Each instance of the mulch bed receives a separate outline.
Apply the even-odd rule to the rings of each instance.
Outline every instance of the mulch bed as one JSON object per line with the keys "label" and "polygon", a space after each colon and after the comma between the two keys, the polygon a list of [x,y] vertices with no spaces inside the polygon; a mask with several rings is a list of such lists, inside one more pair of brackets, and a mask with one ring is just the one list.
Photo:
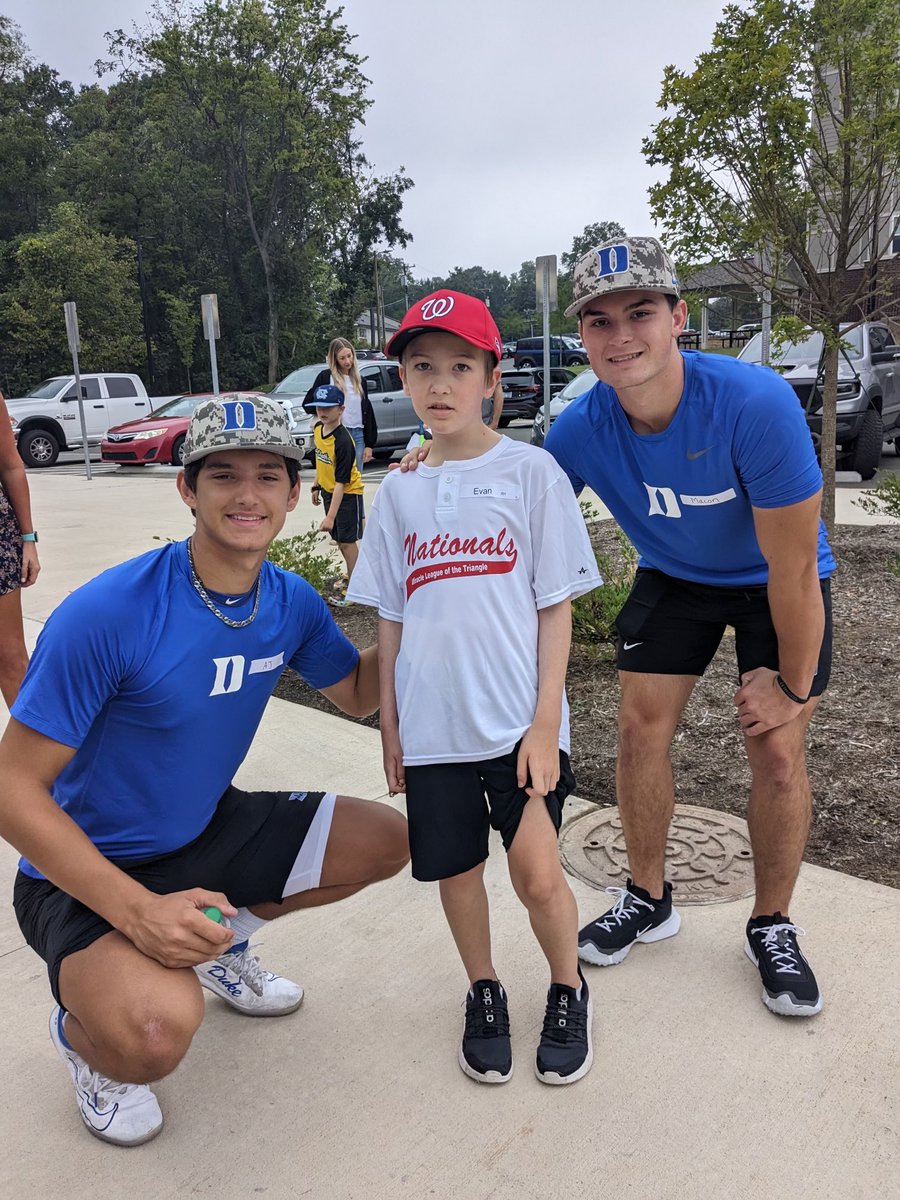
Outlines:
{"label": "mulch bed", "polygon": [[[815,809],[807,861],[900,888],[900,751],[897,728],[900,717],[900,526],[839,527],[832,543],[840,568],[833,582],[835,653],[832,681],[810,726],[808,759]],[[672,755],[678,801],[744,816],[750,778],[732,702],[736,684],[733,648],[728,637],[695,691],[674,739]],[[572,761],[578,782],[578,795],[603,807],[615,804],[614,772],[618,691],[611,645],[573,646],[566,683],[571,709]],[[352,606],[334,610],[337,623],[357,645],[364,646],[375,640],[377,619],[373,610]],[[290,672],[285,672],[274,694],[282,698],[334,713],[333,706]],[[594,544],[614,558],[620,551],[611,521],[595,525]],[[377,728],[377,715],[361,722]]]}

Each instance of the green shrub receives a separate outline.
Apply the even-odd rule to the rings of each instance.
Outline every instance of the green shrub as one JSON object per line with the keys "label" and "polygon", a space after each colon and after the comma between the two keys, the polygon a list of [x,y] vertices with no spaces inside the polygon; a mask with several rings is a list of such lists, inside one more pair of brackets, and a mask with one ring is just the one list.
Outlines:
{"label": "green shrub", "polygon": [[854,504],[873,515],[884,515],[900,519],[900,475],[890,472],[884,472],[881,477],[876,487],[870,492],[853,501]]}
{"label": "green shrub", "polygon": [[273,541],[266,557],[277,566],[302,576],[320,593],[325,592],[340,571],[336,559],[322,544],[318,527],[314,525],[305,533]]}
{"label": "green shrub", "polygon": [[[595,550],[596,562],[605,584],[573,601],[573,641],[583,646],[616,641],[615,620],[630,591],[637,570],[638,555],[625,534],[616,527],[616,539],[618,543],[618,554]],[[588,522],[596,511],[586,502],[581,503]]]}

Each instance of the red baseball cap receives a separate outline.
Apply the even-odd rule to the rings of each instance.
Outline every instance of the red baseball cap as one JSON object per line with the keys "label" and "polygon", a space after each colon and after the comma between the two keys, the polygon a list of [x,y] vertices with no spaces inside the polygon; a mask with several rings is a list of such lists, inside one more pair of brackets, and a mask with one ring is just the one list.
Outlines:
{"label": "red baseball cap", "polygon": [[398,330],[387,343],[386,353],[397,358],[413,338],[421,334],[437,330],[451,333],[494,355],[498,364],[503,355],[499,331],[486,305],[479,298],[446,289],[442,289],[427,296],[412,306],[405,315]]}

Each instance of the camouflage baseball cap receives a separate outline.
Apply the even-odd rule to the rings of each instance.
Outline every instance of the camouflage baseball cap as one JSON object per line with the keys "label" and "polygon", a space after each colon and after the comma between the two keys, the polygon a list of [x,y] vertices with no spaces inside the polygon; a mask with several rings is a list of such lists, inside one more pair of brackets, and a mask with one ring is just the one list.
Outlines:
{"label": "camouflage baseball cap", "polygon": [[222,394],[202,401],[195,410],[186,434],[183,457],[183,464],[187,465],[217,451],[236,449],[268,450],[285,458],[301,461],[304,451],[292,440],[287,413],[280,403],[260,394],[235,392]]}
{"label": "camouflage baseball cap", "polygon": [[573,288],[573,302],[565,309],[565,316],[579,314],[583,306],[597,297],[612,292],[626,290],[645,290],[680,296],[680,286],[672,259],[657,239],[650,237],[627,237],[615,240],[591,250],[579,260],[574,269]]}

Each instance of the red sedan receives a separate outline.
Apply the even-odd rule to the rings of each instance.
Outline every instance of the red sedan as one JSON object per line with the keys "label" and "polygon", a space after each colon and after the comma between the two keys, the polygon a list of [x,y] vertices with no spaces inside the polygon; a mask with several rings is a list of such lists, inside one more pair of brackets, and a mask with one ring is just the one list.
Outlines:
{"label": "red sedan", "polygon": [[108,430],[101,444],[101,461],[140,465],[159,463],[178,466],[182,464],[181,453],[190,419],[197,404],[207,397],[203,395],[184,395],[168,401],[149,415],[115,426]]}

